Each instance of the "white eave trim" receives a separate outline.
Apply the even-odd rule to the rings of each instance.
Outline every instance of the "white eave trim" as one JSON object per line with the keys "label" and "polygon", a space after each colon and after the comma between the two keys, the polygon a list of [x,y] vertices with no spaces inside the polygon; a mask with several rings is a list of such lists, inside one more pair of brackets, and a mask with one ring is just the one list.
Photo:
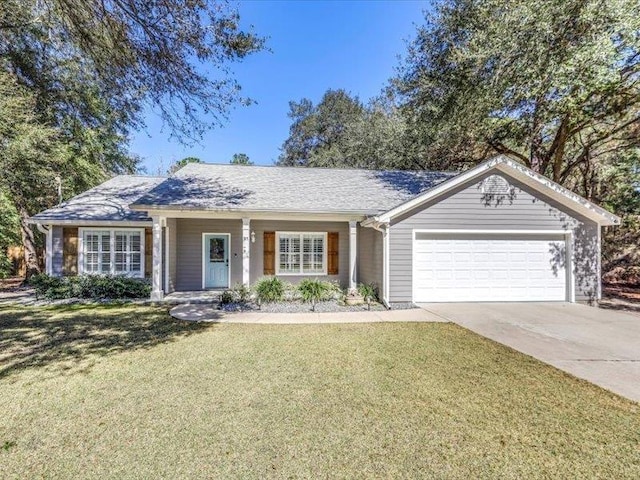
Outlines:
{"label": "white eave trim", "polygon": [[424,204],[429,201],[445,194],[460,185],[470,181],[494,169],[498,170],[555,200],[570,209],[590,219],[602,226],[620,225],[620,218],[569,190],[559,185],[546,177],[535,172],[505,156],[497,156],[461,174],[382,214],[365,220],[361,225],[366,226],[373,224],[388,223],[394,218]]}
{"label": "white eave trim", "polygon": [[30,218],[29,223],[37,225],[66,225],[82,227],[90,227],[94,226],[105,227],[152,227],[152,221],[129,221],[123,220],[119,221],[97,220],[82,220],[78,219],[74,220],[68,219],[40,219]]}
{"label": "white eave trim", "polygon": [[143,210],[146,207],[136,206],[132,206],[129,208],[136,210],[148,211],[150,214],[163,216],[169,218],[176,217],[183,218],[236,219],[249,218],[252,220],[285,220],[326,221],[361,221],[367,217],[367,213],[355,211],[300,211],[278,210],[231,210],[223,209],[215,210],[167,208]]}

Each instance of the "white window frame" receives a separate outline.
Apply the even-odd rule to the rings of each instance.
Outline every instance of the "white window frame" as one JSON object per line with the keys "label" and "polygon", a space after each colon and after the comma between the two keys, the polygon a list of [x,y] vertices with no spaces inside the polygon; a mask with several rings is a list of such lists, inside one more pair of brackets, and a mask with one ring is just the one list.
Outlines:
{"label": "white window frame", "polygon": [[[129,276],[135,278],[145,278],[145,228],[126,228],[112,227],[106,228],[97,226],[95,227],[80,227],[78,230],[78,270],[79,274],[101,275],[108,274]],[[115,265],[115,236],[116,232],[131,233],[139,233],[140,237],[140,272],[116,272]],[[110,240],[110,263],[108,272],[101,271],[97,272],[89,271],[85,271],[85,234],[92,232],[109,232]]]}
{"label": "white window frame", "polygon": [[[276,234],[276,253],[275,265],[276,269],[276,275],[281,276],[327,276],[328,243],[328,232],[309,232],[305,231],[301,232],[279,231]],[[292,272],[288,271],[282,272],[280,269],[280,257],[281,253],[280,248],[280,235],[296,235],[300,237],[300,268],[299,272]],[[304,259],[303,257],[304,253],[304,241],[303,239],[305,235],[323,236],[323,268],[321,272],[310,272],[306,273],[303,271]]]}

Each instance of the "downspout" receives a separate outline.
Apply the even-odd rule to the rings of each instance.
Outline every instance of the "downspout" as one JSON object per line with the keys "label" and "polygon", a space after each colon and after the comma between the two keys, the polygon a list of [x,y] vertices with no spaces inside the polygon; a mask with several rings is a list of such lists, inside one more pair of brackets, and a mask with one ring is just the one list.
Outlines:
{"label": "downspout", "polygon": [[382,233],[383,237],[383,274],[382,297],[382,301],[384,305],[387,309],[391,309],[389,302],[388,293],[388,281],[389,265],[388,258],[389,254],[388,249],[388,236],[389,232],[388,230],[389,224],[384,224],[373,223],[369,226],[377,231]]}

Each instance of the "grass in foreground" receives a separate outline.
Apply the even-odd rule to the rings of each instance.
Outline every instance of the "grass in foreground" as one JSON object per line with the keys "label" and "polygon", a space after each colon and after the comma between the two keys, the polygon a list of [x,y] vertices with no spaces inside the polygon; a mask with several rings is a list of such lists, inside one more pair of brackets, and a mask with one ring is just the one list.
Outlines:
{"label": "grass in foreground", "polygon": [[491,477],[640,478],[640,409],[637,405],[450,324],[377,324],[284,326],[244,325],[190,325],[172,321],[162,309],[142,307],[77,308],[0,310],[0,468],[4,478],[58,477],[101,478],[199,477],[204,478],[325,477],[340,478],[405,477],[468,478]]}

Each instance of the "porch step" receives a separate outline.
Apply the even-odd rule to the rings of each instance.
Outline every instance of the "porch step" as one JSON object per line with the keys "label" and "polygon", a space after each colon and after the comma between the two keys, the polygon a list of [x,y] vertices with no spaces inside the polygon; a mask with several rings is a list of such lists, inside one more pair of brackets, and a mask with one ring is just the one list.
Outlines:
{"label": "porch step", "polygon": [[216,303],[219,301],[220,297],[224,290],[207,290],[203,291],[186,291],[174,292],[165,296],[162,302],[176,305],[185,304],[205,304]]}

